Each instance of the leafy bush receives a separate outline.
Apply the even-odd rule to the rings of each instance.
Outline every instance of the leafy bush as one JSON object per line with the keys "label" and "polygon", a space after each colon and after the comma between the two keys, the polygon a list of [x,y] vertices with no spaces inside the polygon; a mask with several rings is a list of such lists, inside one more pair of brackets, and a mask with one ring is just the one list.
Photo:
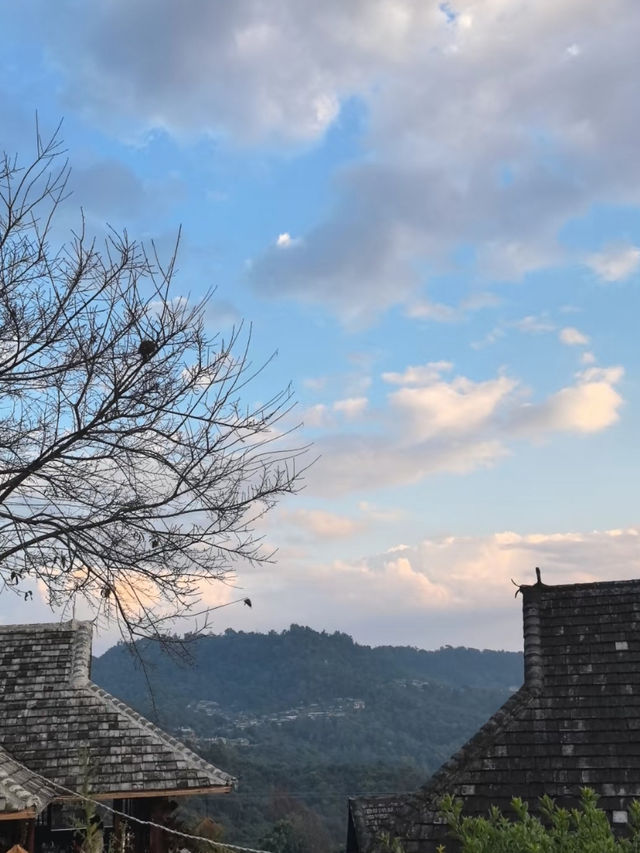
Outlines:
{"label": "leafy bush", "polygon": [[[496,807],[491,808],[488,818],[462,816],[462,802],[450,796],[444,797],[441,806],[442,813],[448,824],[452,835],[460,844],[460,853],[640,853],[640,803],[634,801],[629,808],[629,830],[626,837],[616,839],[605,812],[597,807],[597,794],[587,787],[581,791],[580,807],[568,810],[557,806],[548,795],[540,799],[540,818],[529,813],[527,804],[517,797],[510,802],[516,818],[512,821]],[[445,847],[441,846],[438,853],[445,853]]]}

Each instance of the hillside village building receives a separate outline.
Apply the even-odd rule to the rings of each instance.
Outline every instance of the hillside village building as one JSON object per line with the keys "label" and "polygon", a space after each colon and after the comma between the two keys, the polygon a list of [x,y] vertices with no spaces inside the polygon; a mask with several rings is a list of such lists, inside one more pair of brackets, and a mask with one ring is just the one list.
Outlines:
{"label": "hillside village building", "polygon": [[632,799],[640,797],[640,580],[551,586],[540,583],[521,587],[523,603],[525,685],[414,795],[351,800],[350,804],[347,852],[370,853],[379,849],[381,831],[400,840],[406,853],[434,853],[439,843],[456,849],[439,817],[438,803],[446,792],[463,799],[465,815],[485,815],[493,803],[507,812],[511,798],[518,795],[535,811],[538,799],[544,792],[564,806],[577,806],[581,787],[593,787],[614,826],[624,832]]}
{"label": "hillside village building", "polygon": [[[189,794],[228,793],[236,780],[202,759],[90,680],[91,623],[74,621],[65,623],[0,627],[0,850],[7,850],[16,842],[32,853],[70,850],[75,830],[69,807],[79,805],[78,793],[145,821],[164,823],[171,810],[168,799]],[[130,820],[133,850],[161,853],[166,849],[167,833]],[[116,831],[119,817],[113,817]]]}

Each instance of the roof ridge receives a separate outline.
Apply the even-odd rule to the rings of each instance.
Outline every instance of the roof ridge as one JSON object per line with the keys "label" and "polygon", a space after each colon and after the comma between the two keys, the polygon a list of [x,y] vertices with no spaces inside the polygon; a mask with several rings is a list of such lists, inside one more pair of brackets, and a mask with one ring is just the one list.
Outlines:
{"label": "roof ridge", "polygon": [[[461,748],[432,775],[428,782],[412,794],[403,796],[400,803],[392,805],[392,810],[384,819],[380,829],[391,828],[395,831],[406,821],[411,819],[412,813],[426,802],[432,802],[435,810],[438,806],[433,802],[437,794],[448,792],[453,785],[456,772],[480,753],[486,744],[487,739],[492,738],[510,722],[516,714],[525,709],[536,699],[538,692],[523,685],[517,692],[513,694]],[[365,839],[370,833],[366,821],[360,813],[359,804],[375,800],[391,802],[398,796],[394,794],[377,797],[363,797],[349,798],[349,807],[352,818],[358,826],[358,834]]]}
{"label": "roof ridge", "polygon": [[475,757],[478,752],[485,746],[487,740],[500,732],[519,713],[527,708],[539,696],[539,690],[530,688],[524,685],[511,696],[505,702],[470,739],[466,741],[454,755],[440,767],[427,783],[419,790],[426,793],[431,791],[435,793],[438,787],[445,779],[449,779],[464,764]]}
{"label": "roof ridge", "polygon": [[71,671],[70,682],[73,687],[81,687],[89,681],[92,649],[92,642],[93,626],[91,622],[85,621],[78,621],[74,619],[69,623],[70,629],[74,631],[74,636],[72,644]]}
{"label": "roof ridge", "polygon": [[[561,584],[556,584],[544,583],[540,584],[541,589],[546,593],[558,590],[587,589],[591,588],[640,585],[640,577],[627,579],[599,581],[589,581]],[[537,584],[519,584],[520,589],[529,589],[536,588]]]}
{"label": "roof ridge", "polygon": [[1,624],[0,625],[0,633],[12,633],[25,630],[31,633],[38,633],[48,631],[67,631],[79,626],[87,626],[92,627],[92,622],[85,620],[70,619],[65,621],[40,623]]}
{"label": "roof ridge", "polygon": [[110,704],[117,712],[129,718],[134,724],[147,730],[182,757],[186,761],[197,766],[215,778],[220,780],[221,785],[235,785],[238,780],[208,762],[187,747],[177,739],[169,735],[142,715],[133,709],[125,703],[88,679],[82,686],[99,698],[106,704]]}
{"label": "roof ridge", "polygon": [[426,784],[410,795],[389,820],[395,826],[404,819],[409,818],[412,811],[424,803],[425,799],[432,801],[436,795],[449,792],[455,784],[455,774],[485,749],[487,741],[497,734],[519,713],[527,708],[539,696],[539,691],[530,689],[524,685],[512,695],[463,746],[433,774]]}

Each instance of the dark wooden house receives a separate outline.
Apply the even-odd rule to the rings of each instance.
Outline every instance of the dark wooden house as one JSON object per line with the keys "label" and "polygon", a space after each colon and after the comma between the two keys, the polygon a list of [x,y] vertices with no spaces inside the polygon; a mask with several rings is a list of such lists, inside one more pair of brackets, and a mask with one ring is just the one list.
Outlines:
{"label": "dark wooden house", "polygon": [[[90,680],[91,642],[91,623],[73,621],[64,623],[0,627],[0,852],[17,842],[32,853],[42,850],[52,853],[71,849],[74,833],[73,809],[82,803],[79,793],[139,820],[163,824],[171,810],[168,803],[176,797],[193,794],[213,794],[229,792],[236,780],[208,763]],[[131,819],[130,824],[130,846],[139,852],[162,853],[167,843],[166,834]],[[105,812],[105,822],[109,822],[111,812]],[[114,817],[116,830],[120,818]]]}
{"label": "dark wooden house", "polygon": [[525,676],[523,687],[414,795],[355,799],[350,802],[347,853],[372,853],[380,848],[381,833],[400,840],[406,853],[433,853],[441,842],[454,849],[439,816],[438,803],[446,792],[462,798],[466,815],[486,815],[492,803],[507,811],[511,797],[520,796],[535,811],[539,797],[546,792],[561,805],[577,805],[581,787],[593,787],[614,826],[624,833],[631,801],[640,797],[640,580],[551,586],[540,583],[522,587],[523,605]]}

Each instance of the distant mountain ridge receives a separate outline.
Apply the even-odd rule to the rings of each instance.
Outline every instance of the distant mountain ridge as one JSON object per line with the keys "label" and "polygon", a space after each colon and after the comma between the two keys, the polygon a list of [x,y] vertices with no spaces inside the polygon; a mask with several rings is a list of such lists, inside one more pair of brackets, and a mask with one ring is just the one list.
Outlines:
{"label": "distant mountain ridge", "polygon": [[[178,736],[204,756],[241,780],[237,792],[200,807],[200,816],[212,814],[225,828],[226,840],[265,850],[264,841],[282,829],[283,820],[295,837],[295,853],[341,851],[344,842],[346,798],[352,794],[414,790],[473,733],[522,682],[523,658],[522,653],[446,647],[432,652],[409,647],[357,645],[347,634],[320,632],[293,624],[288,630],[264,634],[227,631],[219,635],[204,636],[189,642],[190,665],[169,657],[156,643],[142,642],[136,647],[146,664],[146,677],[134,655],[121,644],[93,661],[92,679]],[[155,702],[150,701],[147,676]]]}
{"label": "distant mountain ridge", "polygon": [[[372,687],[395,682],[429,681],[455,688],[516,689],[522,682],[522,653],[446,646],[438,650],[430,651],[409,647],[382,646],[374,647],[357,644],[348,634],[320,632],[294,624],[288,630],[263,634],[227,630],[223,634],[203,636],[187,643],[190,661],[186,664],[165,654],[158,644],[146,641],[138,644],[158,705],[177,696],[216,701],[230,710],[266,713],[301,703],[307,704],[371,691]],[[117,645],[93,661],[93,677],[101,686],[137,706],[148,705],[148,690],[138,662],[123,645]]]}

